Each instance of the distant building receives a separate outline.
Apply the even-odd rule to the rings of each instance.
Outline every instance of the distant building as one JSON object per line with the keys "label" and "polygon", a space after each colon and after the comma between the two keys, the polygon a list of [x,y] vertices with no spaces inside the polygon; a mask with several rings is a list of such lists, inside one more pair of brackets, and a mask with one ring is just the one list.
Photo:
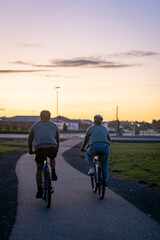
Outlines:
{"label": "distant building", "polygon": [[[29,130],[34,123],[40,120],[40,116],[17,116],[9,118],[4,117],[0,118],[0,129],[3,130]],[[62,131],[65,123],[67,127],[67,130],[85,130],[91,125],[92,121],[88,120],[72,120],[68,118],[60,116],[56,117],[51,119],[58,127]]]}
{"label": "distant building", "polygon": [[105,126],[108,130],[108,131],[113,133],[114,131],[115,133],[115,128],[113,128],[109,127],[109,122],[103,122],[103,126]]}

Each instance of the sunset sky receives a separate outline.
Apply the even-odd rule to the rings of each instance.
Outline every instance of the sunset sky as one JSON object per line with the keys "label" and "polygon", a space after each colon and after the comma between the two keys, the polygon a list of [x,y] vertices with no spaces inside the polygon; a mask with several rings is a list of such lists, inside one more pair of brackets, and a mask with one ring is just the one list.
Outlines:
{"label": "sunset sky", "polygon": [[116,115],[115,110],[118,105],[120,120],[141,121],[146,121],[150,122],[154,119],[160,119],[160,0],[26,0],[6,0],[0,2],[0,116],[10,117],[20,115],[39,115],[41,110],[46,109],[51,111],[52,117],[56,117],[56,92],[55,87],[59,86],[59,114],[72,119],[92,119],[95,114],[102,114],[105,121],[115,120]]}

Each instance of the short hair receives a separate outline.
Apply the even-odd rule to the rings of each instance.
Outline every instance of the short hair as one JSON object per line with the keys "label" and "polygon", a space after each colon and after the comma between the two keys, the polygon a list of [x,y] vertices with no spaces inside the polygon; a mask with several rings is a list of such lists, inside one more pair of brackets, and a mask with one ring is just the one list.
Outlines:
{"label": "short hair", "polygon": [[43,110],[42,112],[41,110],[40,117],[42,119],[50,119],[51,113],[47,110]]}

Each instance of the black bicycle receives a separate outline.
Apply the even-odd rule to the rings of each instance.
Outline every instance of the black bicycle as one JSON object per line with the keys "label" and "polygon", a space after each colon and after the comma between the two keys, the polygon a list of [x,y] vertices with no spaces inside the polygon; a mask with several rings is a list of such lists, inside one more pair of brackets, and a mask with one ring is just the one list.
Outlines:
{"label": "black bicycle", "polygon": [[51,177],[50,176],[50,172],[48,164],[47,159],[46,159],[43,166],[43,199],[44,199],[46,203],[46,207],[49,208],[50,208],[51,204],[51,195],[54,191],[52,185]]}
{"label": "black bicycle", "polygon": [[94,163],[93,161],[94,165],[95,173],[92,177],[91,175],[91,184],[93,192],[97,192],[98,189],[98,195],[100,199],[103,199],[105,194],[105,179],[104,172],[102,168],[101,160],[101,156],[104,154],[100,153],[94,156]]}
{"label": "black bicycle", "polygon": [[[48,164],[47,157],[45,161],[44,160],[43,169],[43,180],[42,185],[43,195],[43,199],[44,199],[46,203],[46,207],[49,208],[50,208],[51,204],[51,195],[54,191],[52,185],[52,183],[50,175],[50,170]],[[36,153],[34,150],[32,154],[35,154]]]}

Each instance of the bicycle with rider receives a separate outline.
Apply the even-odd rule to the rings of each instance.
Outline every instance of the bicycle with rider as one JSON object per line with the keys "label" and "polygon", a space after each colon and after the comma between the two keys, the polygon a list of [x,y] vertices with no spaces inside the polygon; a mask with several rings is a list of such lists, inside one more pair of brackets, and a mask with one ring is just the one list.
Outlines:
{"label": "bicycle with rider", "polygon": [[89,142],[89,146],[86,152],[87,159],[90,167],[88,174],[89,175],[93,175],[94,173],[94,165],[93,163],[94,159],[93,159],[95,155],[99,153],[103,155],[101,155],[101,160],[102,168],[104,172],[105,178],[105,184],[107,187],[108,179],[108,163],[110,152],[110,141],[111,141],[110,137],[109,132],[106,127],[105,128],[102,124],[103,118],[101,115],[95,115],[94,118],[94,124],[87,129],[85,137],[82,144],[81,150],[82,152],[85,151],[85,148]]}
{"label": "bicycle with rider", "polygon": [[[51,115],[49,111],[47,110],[42,110],[40,114],[40,118],[41,120],[35,123],[31,128],[29,133],[28,142],[29,153],[32,154],[35,152],[35,159],[37,168],[36,172],[36,176],[37,190],[36,198],[42,198],[43,196],[42,184],[42,180],[43,164],[47,157],[50,159],[51,172],[52,176],[52,180],[55,181],[57,180],[57,176],[55,170],[55,166],[56,162],[55,158],[56,158],[59,147],[59,132],[57,127],[56,124],[49,120]],[[33,151],[33,142],[34,140],[34,145],[35,151]]]}

